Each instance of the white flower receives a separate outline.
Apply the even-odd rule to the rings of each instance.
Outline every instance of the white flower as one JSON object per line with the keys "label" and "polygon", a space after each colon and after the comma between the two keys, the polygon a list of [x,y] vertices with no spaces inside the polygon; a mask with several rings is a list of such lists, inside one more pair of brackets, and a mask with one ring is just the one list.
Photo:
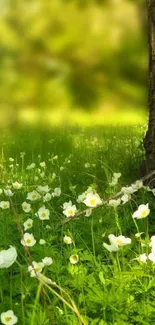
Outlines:
{"label": "white flower", "polygon": [[131,198],[131,195],[129,194],[124,194],[121,198],[121,200],[123,203],[124,204],[128,202]]}
{"label": "white flower", "polygon": [[155,256],[154,252],[152,252],[148,255],[148,259],[154,263],[155,263]]}
{"label": "white flower", "polygon": [[22,206],[23,211],[27,213],[31,211],[31,204],[27,203],[28,202],[24,202],[23,201]]}
{"label": "white flower", "polygon": [[36,241],[33,235],[34,234],[25,233],[22,239],[21,240],[21,244],[24,246],[32,247],[33,246],[36,244]]}
{"label": "white flower", "polygon": [[84,167],[85,165],[85,168],[89,168],[90,167],[90,163],[85,163]]}
{"label": "white flower", "polygon": [[43,198],[43,202],[49,202],[50,201],[52,197],[50,193],[46,193],[46,194]]}
{"label": "white flower", "polygon": [[40,166],[44,168],[46,167],[46,163],[44,162],[40,162]]}
{"label": "white flower", "polygon": [[26,231],[26,230],[31,228],[33,225],[33,220],[29,218],[29,219],[26,220],[23,225],[24,227],[24,231]]}
{"label": "white flower", "polygon": [[33,164],[28,165],[26,169],[26,170],[30,170],[35,168],[36,164],[35,163],[31,163]]}
{"label": "white flower", "polygon": [[121,201],[120,197],[119,199],[113,199],[109,200],[109,203],[108,204],[113,207],[115,207],[115,208],[119,206],[121,202]]}
{"label": "white flower", "polygon": [[1,316],[1,323],[5,325],[13,325],[17,323],[18,319],[15,315],[13,311],[12,310],[8,310],[8,311],[2,313]]}
{"label": "white flower", "polygon": [[73,255],[71,255],[69,259],[71,264],[75,264],[78,263],[79,259],[79,256],[75,254]]}
{"label": "white flower", "polygon": [[1,201],[0,204],[0,208],[4,209],[8,209],[10,206],[10,205],[9,201]]}
{"label": "white flower", "polygon": [[70,236],[66,236],[66,234],[63,239],[64,243],[68,244],[72,244],[72,242],[73,242],[71,237]]}
{"label": "white flower", "polygon": [[19,190],[17,189],[21,189],[23,185],[23,184],[16,181],[17,182],[12,183],[13,188]]}
{"label": "white flower", "polygon": [[27,199],[31,201],[34,201],[40,198],[41,197],[39,193],[38,192],[34,190],[34,191],[28,193],[27,195]]}
{"label": "white flower", "polygon": [[46,266],[50,266],[53,262],[52,258],[50,257],[44,257],[46,258],[42,259],[43,264]]}
{"label": "white flower", "polygon": [[14,160],[14,158],[10,157],[9,160],[11,162],[15,161]]}
{"label": "white flower", "polygon": [[41,185],[37,187],[37,191],[42,194],[45,194],[49,192],[50,190],[49,186],[48,185],[42,186]]}
{"label": "white flower", "polygon": [[28,271],[30,272],[30,276],[33,277],[39,276],[37,275],[40,274],[44,266],[45,265],[41,262],[38,263],[34,261],[33,260],[32,265],[28,266]]}
{"label": "white flower", "polygon": [[85,199],[86,198],[86,194],[84,193],[82,193],[82,194],[78,196],[77,202],[80,203],[82,203]]}
{"label": "white flower", "polygon": [[112,245],[114,244],[109,245],[105,243],[103,243],[104,248],[105,248],[110,252],[115,252],[119,250],[119,247],[116,245]]}
{"label": "white flower", "polygon": [[15,247],[11,246],[10,247],[8,250],[4,250],[0,251],[0,268],[7,268],[9,267],[16,261],[17,257],[17,252]]}
{"label": "white flower", "polygon": [[149,206],[148,204],[145,205],[143,204],[139,206],[137,211],[134,212],[132,216],[134,218],[140,219],[145,218],[149,215],[150,211]]}
{"label": "white flower", "polygon": [[137,258],[134,259],[138,261],[138,262],[145,263],[147,262],[147,256],[145,252],[144,254],[140,254]]}
{"label": "white flower", "polygon": [[138,190],[136,189],[131,186],[128,187],[122,187],[121,191],[122,191],[123,194],[129,194],[127,195],[132,194]]}
{"label": "white flower", "polygon": [[118,236],[116,236],[112,234],[111,233],[108,237],[111,244],[116,246],[121,247],[131,243],[131,239],[122,235]]}
{"label": "white flower", "polygon": [[50,211],[47,209],[45,208],[47,207],[43,206],[38,210],[37,214],[40,220],[49,220]]}
{"label": "white flower", "polygon": [[59,197],[61,194],[61,188],[55,188],[52,194],[53,197]]}
{"label": "white flower", "polygon": [[10,190],[12,189],[4,189],[4,194],[9,197],[11,197],[15,194]]}
{"label": "white flower", "polygon": [[102,204],[102,201],[100,197],[97,193],[93,194],[94,193],[88,193],[86,196],[85,200],[82,202],[85,203],[86,206],[91,207],[96,207]]}
{"label": "white flower", "polygon": [[137,180],[133,185],[132,183],[132,188],[137,190],[138,189],[142,188],[143,186],[143,181],[139,180]]}
{"label": "white flower", "polygon": [[113,186],[117,185],[118,181],[118,179],[114,177],[112,177],[112,181],[108,184],[111,186]]}
{"label": "white flower", "polygon": [[47,242],[43,239],[40,239],[39,242],[40,245],[45,245],[46,243]]}
{"label": "white flower", "polygon": [[74,216],[76,214],[77,210],[76,206],[71,204],[73,203],[70,201],[69,202],[65,202],[63,205],[63,210],[64,208],[63,213],[66,217]]}

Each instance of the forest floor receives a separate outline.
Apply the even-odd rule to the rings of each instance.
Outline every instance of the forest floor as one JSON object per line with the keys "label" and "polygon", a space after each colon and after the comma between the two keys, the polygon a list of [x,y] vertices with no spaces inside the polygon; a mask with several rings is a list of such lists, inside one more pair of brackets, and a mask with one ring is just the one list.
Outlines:
{"label": "forest floor", "polygon": [[[155,324],[155,276],[155,245],[153,236],[155,232],[154,217],[154,191],[140,182],[139,167],[144,158],[144,152],[142,142],[146,129],[143,124],[128,126],[111,126],[83,128],[66,126],[47,130],[39,128],[3,131],[0,140],[1,153],[0,170],[0,276],[0,307],[1,323],[12,325],[16,323],[24,325],[112,325]],[[120,198],[93,209],[121,190]],[[70,217],[87,208],[87,212],[70,222],[64,223]]]}

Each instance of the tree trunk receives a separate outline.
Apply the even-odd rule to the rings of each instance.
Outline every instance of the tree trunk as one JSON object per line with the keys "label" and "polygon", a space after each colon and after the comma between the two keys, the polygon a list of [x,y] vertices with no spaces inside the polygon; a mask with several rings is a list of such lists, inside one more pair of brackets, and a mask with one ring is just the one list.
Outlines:
{"label": "tree trunk", "polygon": [[149,116],[148,130],[147,132],[144,141],[144,145],[146,152],[146,172],[151,172],[149,171],[155,170],[155,0],[147,0],[148,12],[148,35],[149,57],[149,92],[148,96]]}

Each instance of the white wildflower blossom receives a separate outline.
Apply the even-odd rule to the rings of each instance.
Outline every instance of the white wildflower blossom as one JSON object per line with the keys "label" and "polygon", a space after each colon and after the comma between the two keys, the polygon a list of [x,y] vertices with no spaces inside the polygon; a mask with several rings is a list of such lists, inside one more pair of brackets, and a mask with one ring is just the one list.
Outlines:
{"label": "white wildflower blossom", "polygon": [[23,202],[22,204],[22,208],[24,212],[29,213],[31,210],[31,204],[27,203],[28,202]]}
{"label": "white wildflower blossom", "polygon": [[35,201],[41,197],[39,193],[38,192],[34,190],[34,191],[28,193],[27,196],[27,200],[34,201]]}
{"label": "white wildflower blossom", "polygon": [[138,207],[138,210],[133,213],[132,217],[136,219],[139,219],[146,218],[150,213],[149,205],[147,203],[146,205],[142,204]]}
{"label": "white wildflower blossom", "polygon": [[5,209],[6,209],[10,208],[10,202],[8,201],[1,201],[0,204],[0,208]]}
{"label": "white wildflower blossom", "polygon": [[23,184],[16,181],[17,182],[12,183],[13,188],[17,190],[22,188]]}
{"label": "white wildflower blossom", "polygon": [[38,210],[37,214],[40,220],[49,220],[50,213],[49,209],[47,209],[44,205]]}
{"label": "white wildflower blossom", "polygon": [[26,231],[26,230],[31,228],[33,225],[33,220],[30,218],[26,220],[23,225],[24,227],[24,231]]}
{"label": "white wildflower blossom", "polygon": [[32,247],[33,246],[36,244],[36,241],[33,235],[34,234],[25,233],[22,239],[21,240],[21,244],[24,246]]}
{"label": "white wildflower blossom", "polygon": [[91,207],[96,207],[102,204],[102,201],[100,197],[97,193],[93,194],[94,193],[90,193],[86,194],[86,197],[84,201],[83,202],[86,206]]}
{"label": "white wildflower blossom", "polygon": [[7,325],[13,325],[17,323],[18,322],[18,318],[17,317],[12,310],[8,310],[8,311],[2,313],[0,317],[1,321],[2,324]]}

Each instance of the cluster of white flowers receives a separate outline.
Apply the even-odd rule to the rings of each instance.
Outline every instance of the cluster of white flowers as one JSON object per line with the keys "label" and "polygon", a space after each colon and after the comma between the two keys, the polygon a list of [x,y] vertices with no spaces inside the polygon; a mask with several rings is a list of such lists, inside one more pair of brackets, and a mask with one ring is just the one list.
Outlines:
{"label": "cluster of white flowers", "polygon": [[46,258],[42,259],[42,262],[39,262],[33,261],[31,265],[28,266],[28,271],[30,272],[30,276],[33,277],[37,277],[38,275],[39,274],[40,274],[45,266],[50,266],[53,262],[52,258],[50,257],[44,257]]}

